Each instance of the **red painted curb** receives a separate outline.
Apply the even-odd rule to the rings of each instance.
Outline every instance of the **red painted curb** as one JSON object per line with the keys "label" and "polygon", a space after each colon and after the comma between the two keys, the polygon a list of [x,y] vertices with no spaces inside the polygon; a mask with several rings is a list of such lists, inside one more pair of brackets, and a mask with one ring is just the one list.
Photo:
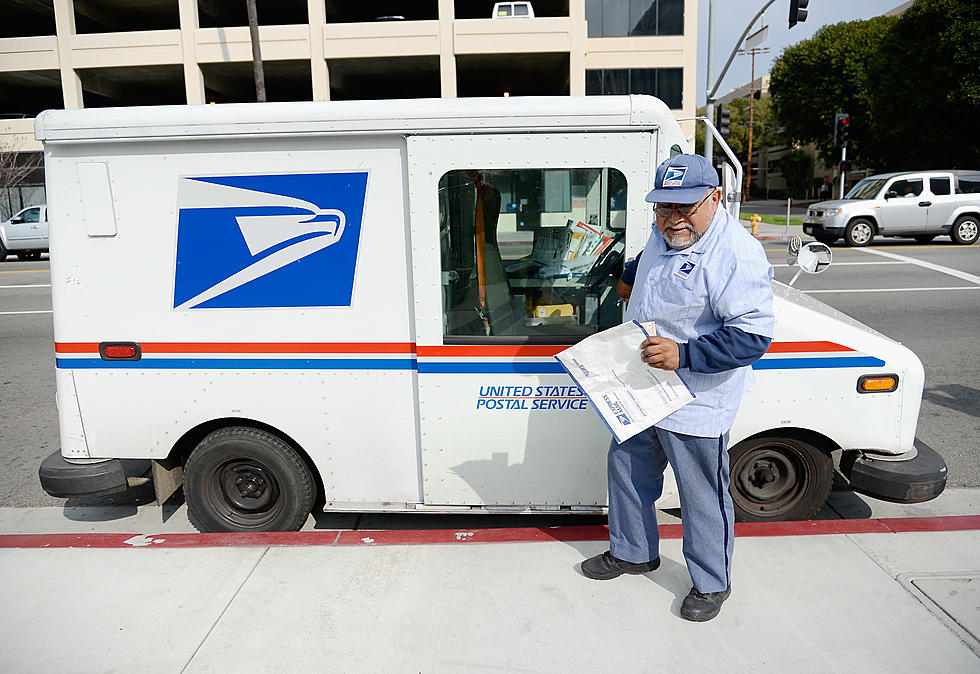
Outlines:
{"label": "red painted curb", "polygon": [[[78,548],[101,549],[235,547],[402,545],[473,543],[499,543],[601,541],[608,540],[608,527],[599,525],[586,526],[530,527],[525,528],[350,531],[313,531],[291,532],[140,534],[0,534],[0,549],[55,549]],[[894,518],[859,520],[826,520],[762,523],[736,523],[735,528],[736,537],[795,536],[980,530],[980,515],[966,515],[928,518]],[[682,537],[682,524],[660,525],[660,538],[677,539]]]}

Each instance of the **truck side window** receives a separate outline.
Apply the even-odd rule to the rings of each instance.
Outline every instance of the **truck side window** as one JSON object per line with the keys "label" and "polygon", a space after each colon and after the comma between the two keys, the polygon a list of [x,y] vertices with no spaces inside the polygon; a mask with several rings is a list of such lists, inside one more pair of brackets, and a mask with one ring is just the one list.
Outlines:
{"label": "truck side window", "polygon": [[612,168],[454,170],[443,175],[439,184],[439,201],[444,335],[474,338],[449,341],[475,341],[492,336],[499,342],[573,343],[585,336],[620,323],[623,317],[614,289],[623,267],[627,181],[621,172]]}
{"label": "truck side window", "polygon": [[930,192],[934,195],[947,195],[951,194],[951,188],[950,179],[946,177],[929,177],[929,186]]}
{"label": "truck side window", "polygon": [[22,212],[20,216],[23,222],[28,223],[35,223],[39,221],[40,217],[40,208],[31,208]]}

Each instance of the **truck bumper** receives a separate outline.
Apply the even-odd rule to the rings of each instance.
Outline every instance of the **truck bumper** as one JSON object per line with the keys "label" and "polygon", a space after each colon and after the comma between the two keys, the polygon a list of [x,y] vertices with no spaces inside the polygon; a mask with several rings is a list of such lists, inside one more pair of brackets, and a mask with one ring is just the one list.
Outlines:
{"label": "truck bumper", "polygon": [[63,498],[79,496],[94,496],[111,494],[126,491],[128,484],[123,463],[120,459],[112,459],[95,463],[71,463],[63,458],[60,451],[56,451],[43,460],[39,469],[39,477],[42,488],[51,496]]}
{"label": "truck bumper", "polygon": [[904,460],[887,460],[875,458],[871,455],[854,453],[850,459],[842,459],[841,469],[854,491],[882,500],[897,503],[916,503],[930,500],[940,495],[945,488],[947,477],[947,467],[941,455],[917,438],[914,443],[917,452],[914,457]]}
{"label": "truck bumper", "polygon": [[844,227],[834,227],[824,223],[808,222],[804,219],[803,229],[804,233],[809,234],[815,237],[835,237],[839,238],[843,235]]}

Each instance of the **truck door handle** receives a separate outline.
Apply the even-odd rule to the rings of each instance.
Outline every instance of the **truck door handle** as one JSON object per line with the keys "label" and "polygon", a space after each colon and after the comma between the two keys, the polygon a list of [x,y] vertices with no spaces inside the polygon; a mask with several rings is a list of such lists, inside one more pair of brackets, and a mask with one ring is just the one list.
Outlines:
{"label": "truck door handle", "polygon": [[917,206],[923,207],[927,207],[931,205],[931,201],[920,201]]}

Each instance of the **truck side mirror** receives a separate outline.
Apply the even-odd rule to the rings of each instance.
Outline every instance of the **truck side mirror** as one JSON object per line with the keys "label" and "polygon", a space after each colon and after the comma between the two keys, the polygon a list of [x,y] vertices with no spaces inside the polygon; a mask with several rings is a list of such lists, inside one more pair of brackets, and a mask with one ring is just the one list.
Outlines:
{"label": "truck side mirror", "polygon": [[11,225],[12,224],[20,224],[24,223],[24,219],[21,217],[15,217],[10,220]]}
{"label": "truck side mirror", "polygon": [[823,272],[828,268],[832,261],[832,252],[828,245],[820,242],[811,242],[806,244],[800,249],[798,257],[798,263],[801,269],[806,272],[815,274]]}
{"label": "truck side mirror", "polygon": [[798,265],[799,269],[788,285],[793,286],[802,271],[815,274],[825,271],[832,261],[832,251],[828,245],[820,242],[811,242],[804,245],[800,236],[794,236],[789,242],[787,250],[787,264],[791,266]]}
{"label": "truck side mirror", "polygon": [[895,191],[890,191],[892,190],[885,192],[885,199],[894,198],[896,198],[900,195]]}

